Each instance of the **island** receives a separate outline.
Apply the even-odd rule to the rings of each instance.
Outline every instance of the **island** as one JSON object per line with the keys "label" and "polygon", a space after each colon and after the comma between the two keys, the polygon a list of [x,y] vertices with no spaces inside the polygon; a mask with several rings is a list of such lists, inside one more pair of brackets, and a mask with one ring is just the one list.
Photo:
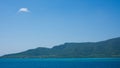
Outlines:
{"label": "island", "polygon": [[57,46],[51,47],[53,48],[40,47],[33,49],[29,49],[29,50],[18,53],[10,54],[5,55],[0,57],[1,58],[120,58],[120,37],[116,37],[118,38],[114,38],[103,41],[95,42],[91,42],[75,43],[65,43]]}

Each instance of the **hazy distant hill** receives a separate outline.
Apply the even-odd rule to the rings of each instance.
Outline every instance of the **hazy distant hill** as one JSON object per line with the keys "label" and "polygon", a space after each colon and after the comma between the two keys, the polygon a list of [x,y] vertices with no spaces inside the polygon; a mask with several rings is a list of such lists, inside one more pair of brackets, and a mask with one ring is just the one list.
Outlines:
{"label": "hazy distant hill", "polygon": [[120,59],[120,36],[119,38],[115,38],[104,41],[98,42],[94,42],[78,43],[67,43],[57,46],[52,47],[54,48],[46,48],[40,47],[35,49],[31,49],[20,53],[12,54],[5,55],[0,58],[86,58],[84,57],[95,58],[93,57],[100,58],[105,57],[109,58],[113,57],[115,58],[119,57]]}

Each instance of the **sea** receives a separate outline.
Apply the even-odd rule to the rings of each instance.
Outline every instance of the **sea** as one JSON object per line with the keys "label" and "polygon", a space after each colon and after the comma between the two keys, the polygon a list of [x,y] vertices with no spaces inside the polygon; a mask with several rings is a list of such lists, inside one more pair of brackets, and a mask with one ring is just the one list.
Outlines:
{"label": "sea", "polygon": [[40,59],[36,58],[28,59],[17,59],[13,58],[15,59],[0,59],[0,68],[120,68],[120,58],[46,58]]}

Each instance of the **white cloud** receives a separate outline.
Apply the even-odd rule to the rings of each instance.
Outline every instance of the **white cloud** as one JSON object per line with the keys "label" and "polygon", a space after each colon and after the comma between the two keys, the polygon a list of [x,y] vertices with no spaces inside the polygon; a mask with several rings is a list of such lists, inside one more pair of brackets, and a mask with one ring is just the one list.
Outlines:
{"label": "white cloud", "polygon": [[18,12],[30,12],[28,8],[20,8]]}

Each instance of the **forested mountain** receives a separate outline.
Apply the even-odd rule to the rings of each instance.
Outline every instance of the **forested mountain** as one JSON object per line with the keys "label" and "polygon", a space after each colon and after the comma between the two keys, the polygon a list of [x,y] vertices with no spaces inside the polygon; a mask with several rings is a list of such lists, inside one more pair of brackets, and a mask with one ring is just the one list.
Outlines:
{"label": "forested mountain", "polygon": [[39,47],[35,49],[31,49],[26,51],[14,54],[10,54],[2,56],[1,58],[113,58],[111,57],[116,58],[120,58],[120,36],[119,38],[115,38],[103,41],[97,42],[93,42],[77,43],[67,43],[57,46],[52,47],[54,48],[49,48]]}

